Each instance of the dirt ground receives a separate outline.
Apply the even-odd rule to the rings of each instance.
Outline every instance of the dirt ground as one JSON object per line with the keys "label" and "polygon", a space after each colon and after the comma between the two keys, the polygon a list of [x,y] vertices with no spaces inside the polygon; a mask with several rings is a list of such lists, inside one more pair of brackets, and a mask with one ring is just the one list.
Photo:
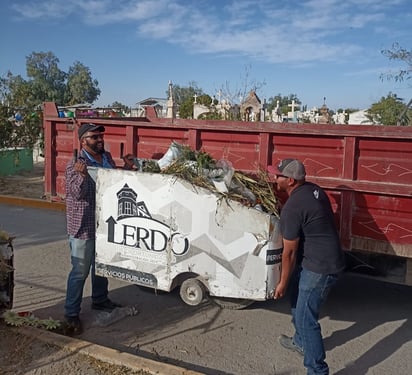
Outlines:
{"label": "dirt ground", "polygon": [[[38,339],[22,334],[19,328],[6,325],[4,321],[0,318],[0,375],[54,375],[58,374],[89,375],[144,375],[149,373],[142,371],[135,371],[125,367],[112,365],[95,359],[90,356],[68,351]],[[33,171],[23,171],[16,175],[10,176],[0,176],[0,195],[37,199],[43,199],[44,189],[44,162],[34,164]]]}
{"label": "dirt ground", "polygon": [[19,332],[19,328],[8,326],[2,321],[0,324],[0,375],[53,375],[60,374],[83,375],[147,375],[148,373],[144,371],[135,371],[125,367],[112,365],[95,359],[89,356],[65,350],[32,337],[23,334]]}
{"label": "dirt ground", "polygon": [[15,175],[5,176],[0,176],[0,195],[13,196],[36,199],[42,199],[44,195],[44,162],[39,162],[34,164],[32,171],[22,171]]}

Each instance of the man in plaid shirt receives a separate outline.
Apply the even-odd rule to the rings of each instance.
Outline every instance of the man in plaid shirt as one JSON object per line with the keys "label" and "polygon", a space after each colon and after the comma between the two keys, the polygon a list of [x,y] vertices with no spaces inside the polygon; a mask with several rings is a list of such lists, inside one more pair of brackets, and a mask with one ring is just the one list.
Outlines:
{"label": "man in plaid shirt", "polygon": [[[67,229],[71,254],[71,260],[72,268],[68,276],[66,297],[64,309],[65,309],[66,330],[67,334],[79,334],[83,331],[79,317],[84,285],[91,268],[92,298],[92,309],[110,312],[120,305],[108,299],[108,279],[95,274],[95,207],[96,203],[95,192],[95,181],[88,175],[87,166],[107,168],[117,168],[110,153],[104,150],[104,126],[86,123],[79,126],[78,135],[81,145],[80,155],[68,163],[65,174],[66,188],[66,205]],[[133,169],[133,159],[128,155],[123,158],[125,164],[123,169]]]}

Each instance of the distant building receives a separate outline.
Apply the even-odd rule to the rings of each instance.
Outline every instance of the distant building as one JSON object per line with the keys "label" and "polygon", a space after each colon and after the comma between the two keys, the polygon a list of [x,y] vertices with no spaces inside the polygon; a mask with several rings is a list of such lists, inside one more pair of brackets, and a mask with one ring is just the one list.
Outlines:
{"label": "distant building", "polygon": [[241,103],[240,108],[241,114],[244,121],[260,121],[260,117],[262,106],[261,101],[254,90],[252,90],[244,101]]}
{"label": "distant building", "polygon": [[159,118],[164,118],[168,115],[167,114],[168,99],[164,98],[157,98],[152,97],[145,99],[136,103],[137,112],[137,116],[145,116],[145,110],[144,110],[146,106],[149,106],[154,108]]}

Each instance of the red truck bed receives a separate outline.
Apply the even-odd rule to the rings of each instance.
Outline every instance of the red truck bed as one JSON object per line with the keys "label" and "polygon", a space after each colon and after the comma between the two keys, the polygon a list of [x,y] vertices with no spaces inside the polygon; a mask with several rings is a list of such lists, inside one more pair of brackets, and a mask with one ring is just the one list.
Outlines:
{"label": "red truck bed", "polygon": [[139,158],[160,159],[174,140],[197,150],[202,149],[216,159],[228,159],[235,169],[252,173],[271,164],[277,164],[281,159],[290,157],[302,160],[306,167],[308,180],[317,183],[327,191],[335,211],[343,246],[347,250],[356,250],[374,255],[379,254],[402,257],[402,263],[395,262],[397,268],[402,268],[403,282],[412,283],[412,127],[352,125],[309,124],[204,120],[189,120],[151,117],[145,118],[59,118],[55,103],[46,102],[44,107],[45,155],[45,194],[51,200],[64,200],[64,170],[75,149],[79,147],[77,128],[81,123],[90,122],[106,126],[105,144],[118,164],[122,165],[121,156],[131,152]]}

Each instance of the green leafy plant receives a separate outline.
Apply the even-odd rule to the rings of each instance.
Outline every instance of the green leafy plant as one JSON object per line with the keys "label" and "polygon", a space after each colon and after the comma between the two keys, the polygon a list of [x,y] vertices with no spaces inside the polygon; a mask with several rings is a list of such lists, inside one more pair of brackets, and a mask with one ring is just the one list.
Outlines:
{"label": "green leafy plant", "polygon": [[32,313],[26,316],[22,316],[14,312],[10,311],[3,312],[3,318],[6,324],[17,327],[29,326],[39,328],[43,328],[49,330],[53,330],[57,329],[61,327],[61,323],[59,320],[55,320],[51,318],[45,319],[40,319],[36,317]]}
{"label": "green leafy plant", "polygon": [[15,111],[3,105],[0,105],[0,149],[7,148],[16,148],[21,147],[31,149],[33,149],[34,145],[42,138],[42,123],[41,118],[37,112],[23,110]]}

